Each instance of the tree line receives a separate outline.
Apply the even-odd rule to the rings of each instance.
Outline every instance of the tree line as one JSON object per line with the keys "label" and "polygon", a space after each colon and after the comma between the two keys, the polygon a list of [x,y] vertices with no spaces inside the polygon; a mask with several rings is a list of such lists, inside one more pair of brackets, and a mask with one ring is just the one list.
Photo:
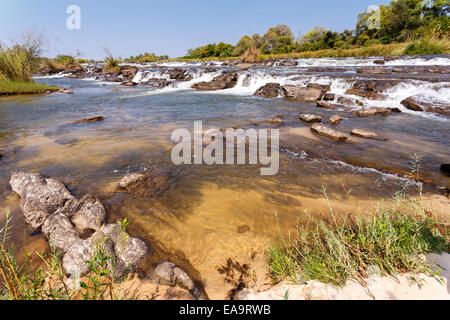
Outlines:
{"label": "tree line", "polygon": [[405,42],[423,39],[448,39],[449,33],[449,8],[450,0],[396,0],[387,5],[381,5],[378,10],[372,10],[359,14],[355,29],[341,32],[335,32],[319,26],[315,27],[307,33],[296,38],[290,28],[286,25],[279,25],[271,28],[262,36],[258,34],[244,36],[234,45],[221,42],[217,44],[211,44],[188,50],[186,58],[199,59],[213,57],[235,57],[240,56],[250,47],[256,48],[263,54],[285,54],[295,52],[304,52],[328,49],[345,49],[397,42]]}

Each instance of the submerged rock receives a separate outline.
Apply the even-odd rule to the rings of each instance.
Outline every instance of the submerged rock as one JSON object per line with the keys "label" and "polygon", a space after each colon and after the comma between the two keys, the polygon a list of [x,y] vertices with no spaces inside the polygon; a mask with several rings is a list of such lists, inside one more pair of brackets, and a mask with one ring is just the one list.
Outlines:
{"label": "submerged rock", "polygon": [[385,60],[376,60],[372,63],[379,65],[385,65]]}
{"label": "submerged rock", "polygon": [[106,119],[106,117],[100,116],[92,118],[86,119],[84,119],[80,120],[73,123],[74,125],[83,124],[98,122],[102,121]]}
{"label": "submerged rock", "polygon": [[268,98],[276,98],[282,94],[283,90],[279,83],[268,83],[267,84],[259,88],[254,94],[256,96],[260,96]]}
{"label": "submerged rock", "polygon": [[378,134],[377,134],[373,132],[360,129],[353,129],[351,132],[352,135],[364,138],[378,138]]}
{"label": "submerged rock", "polygon": [[348,139],[348,136],[343,133],[340,132],[320,124],[315,124],[311,127],[311,131],[321,136],[337,141],[344,141]]}
{"label": "submerged rock", "polygon": [[68,89],[67,89],[62,88],[57,91],[64,94],[73,94],[73,91]]}
{"label": "submerged rock", "polygon": [[284,91],[286,97],[292,100],[300,102],[315,102],[319,100],[320,100],[323,95],[323,91],[321,89],[311,88],[299,86],[288,85],[283,87],[283,91]]}
{"label": "submerged rock", "polygon": [[363,106],[363,103],[361,101],[341,96],[342,97],[338,97],[337,102],[338,104],[351,105],[356,105]]}
{"label": "submerged rock", "polygon": [[157,193],[163,190],[167,186],[168,178],[167,174],[164,170],[156,169],[148,170],[138,173],[129,174],[122,179],[119,184],[120,188],[124,189],[128,192],[133,193],[139,195],[149,195]]}
{"label": "submerged rock", "polygon": [[280,118],[272,118],[274,119],[270,119],[263,121],[266,123],[268,123],[276,125],[283,125],[284,123],[284,121]]}
{"label": "submerged rock", "polygon": [[155,274],[170,285],[174,286],[179,284],[187,288],[191,293],[194,297],[198,298],[201,294],[200,290],[196,286],[194,282],[187,273],[175,264],[170,262],[165,262],[158,265],[155,269]]}
{"label": "submerged rock", "polygon": [[317,104],[317,106],[322,108],[334,110],[348,110],[350,109],[343,105],[329,103],[324,101],[318,101]]}
{"label": "submerged rock", "polygon": [[304,121],[308,123],[318,122],[322,122],[322,117],[317,115],[306,114],[302,114],[301,116],[300,114],[300,120]]}
{"label": "submerged rock", "polygon": [[368,108],[363,108],[359,110],[353,111],[354,114],[360,117],[367,117],[374,116],[379,114],[386,115],[390,113],[391,112],[389,108],[377,107],[372,107]]}
{"label": "submerged rock", "polygon": [[139,84],[132,81],[124,81],[126,82],[122,82],[121,85],[126,86],[132,87],[133,86],[137,86],[135,85]]}
{"label": "submerged rock", "polygon": [[389,68],[379,67],[362,67],[357,69],[357,73],[368,74],[391,74],[392,72],[393,71]]}

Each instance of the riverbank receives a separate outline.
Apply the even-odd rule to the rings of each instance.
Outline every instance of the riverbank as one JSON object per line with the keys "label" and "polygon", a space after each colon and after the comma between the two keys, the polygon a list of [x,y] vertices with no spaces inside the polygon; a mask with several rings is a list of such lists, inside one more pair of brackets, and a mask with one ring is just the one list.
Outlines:
{"label": "riverbank", "polygon": [[[399,57],[404,56],[421,55],[420,51],[408,55],[407,50],[409,48],[416,44],[420,44],[420,40],[419,42],[406,42],[402,43],[380,44],[359,47],[347,48],[327,49],[323,50],[300,52],[296,52],[285,54],[260,54],[258,60],[261,62],[269,60],[296,59],[317,58],[339,58],[384,56],[385,57]],[[240,60],[240,57],[212,57],[200,59],[191,58],[175,58],[162,61],[160,62],[201,61],[229,61]],[[435,46],[439,48],[438,53],[443,54],[450,54],[450,40],[446,39],[442,39],[433,42]]]}
{"label": "riverbank", "polygon": [[9,96],[27,94],[39,94],[55,92],[59,90],[59,88],[55,86],[46,85],[33,82],[22,82],[16,81],[2,80],[0,83],[0,96]]}

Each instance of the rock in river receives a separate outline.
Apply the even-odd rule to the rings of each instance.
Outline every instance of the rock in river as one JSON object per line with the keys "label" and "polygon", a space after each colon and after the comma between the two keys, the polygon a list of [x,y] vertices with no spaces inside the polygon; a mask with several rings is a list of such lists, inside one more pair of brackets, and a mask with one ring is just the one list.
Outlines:
{"label": "rock in river", "polygon": [[96,117],[87,119],[83,119],[75,122],[73,124],[77,125],[80,124],[85,124],[89,123],[98,122],[105,120],[106,118],[102,116],[100,116]]}
{"label": "rock in river", "polygon": [[341,116],[337,115],[335,115],[331,117],[329,121],[329,124],[333,125],[337,125],[338,124],[343,120]]}
{"label": "rock in river", "polygon": [[119,186],[124,189],[128,192],[138,195],[149,195],[157,193],[163,190],[167,185],[168,175],[164,170],[156,169],[135,173],[133,173],[126,176],[120,181]]}
{"label": "rock in river", "polygon": [[260,96],[268,98],[276,98],[282,94],[283,90],[279,83],[268,83],[267,84],[259,88],[254,94],[256,96]]}
{"label": "rock in river", "polygon": [[353,129],[351,132],[352,135],[364,138],[377,138],[378,136],[379,135],[373,132],[360,129]]}
{"label": "rock in river", "polygon": [[358,116],[361,117],[367,117],[374,116],[379,114],[386,115],[390,113],[390,109],[389,108],[377,107],[371,107],[369,108],[363,108],[359,110],[354,111],[353,113]]}
{"label": "rock in river", "polygon": [[318,122],[322,122],[322,117],[320,116],[308,114],[304,114],[300,115],[300,120],[304,121],[308,123]]}
{"label": "rock in river", "polygon": [[26,222],[30,231],[33,232],[39,231],[47,218],[52,214],[65,205],[67,201],[75,199],[66,188],[64,184],[55,180],[45,178],[39,174],[32,174],[21,172],[14,172],[11,177],[10,182],[13,191],[18,194],[21,198],[20,206],[24,214]]}
{"label": "rock in river", "polygon": [[323,91],[321,89],[304,87],[300,86],[299,86],[288,85],[283,87],[283,91],[284,91],[286,97],[292,100],[300,102],[315,102],[319,100],[320,100],[323,95]]}
{"label": "rock in river", "polygon": [[320,124],[314,124],[311,128],[312,132],[313,132],[321,136],[337,141],[344,141],[348,139],[348,136],[343,133],[340,132],[332,129]]}
{"label": "rock in river", "polygon": [[223,90],[225,89],[232,88],[237,84],[238,78],[238,74],[235,72],[224,72],[223,74],[216,77],[211,81],[209,82],[200,82],[193,85],[192,88],[197,89],[195,90],[208,91]]}

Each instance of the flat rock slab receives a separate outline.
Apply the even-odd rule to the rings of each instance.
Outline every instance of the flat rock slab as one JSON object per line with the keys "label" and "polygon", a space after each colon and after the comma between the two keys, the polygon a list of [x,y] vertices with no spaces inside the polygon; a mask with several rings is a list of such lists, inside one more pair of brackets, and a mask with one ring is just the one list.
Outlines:
{"label": "flat rock slab", "polygon": [[283,91],[284,91],[286,97],[292,100],[300,102],[315,102],[319,100],[323,95],[323,90],[319,89],[299,86],[288,85],[283,87]]}
{"label": "flat rock slab", "polygon": [[343,133],[327,127],[323,125],[319,124],[314,124],[311,128],[312,132],[324,137],[337,141],[345,141],[349,138],[348,137],[347,135]]}
{"label": "flat rock slab", "polygon": [[380,114],[385,115],[389,114],[392,111],[388,108],[378,107],[371,107],[369,108],[363,108],[359,110],[354,111],[353,113],[358,116],[361,117],[366,117],[375,116]]}
{"label": "flat rock slab", "polygon": [[377,134],[373,132],[360,129],[353,129],[351,132],[351,134],[358,137],[367,138],[378,138],[378,134]]}
{"label": "flat rock slab", "polygon": [[323,108],[331,110],[343,110],[347,111],[351,109],[343,105],[338,104],[334,104],[324,101],[318,101],[317,104],[317,106]]}
{"label": "flat rock slab", "polygon": [[98,117],[91,118],[87,119],[83,119],[75,122],[73,124],[77,125],[80,124],[84,124],[98,122],[102,121],[106,119],[106,117],[100,116]]}
{"label": "flat rock slab", "polygon": [[301,120],[308,123],[321,122],[322,122],[322,117],[317,115],[306,114],[302,114],[301,116],[300,114],[300,120]]}

